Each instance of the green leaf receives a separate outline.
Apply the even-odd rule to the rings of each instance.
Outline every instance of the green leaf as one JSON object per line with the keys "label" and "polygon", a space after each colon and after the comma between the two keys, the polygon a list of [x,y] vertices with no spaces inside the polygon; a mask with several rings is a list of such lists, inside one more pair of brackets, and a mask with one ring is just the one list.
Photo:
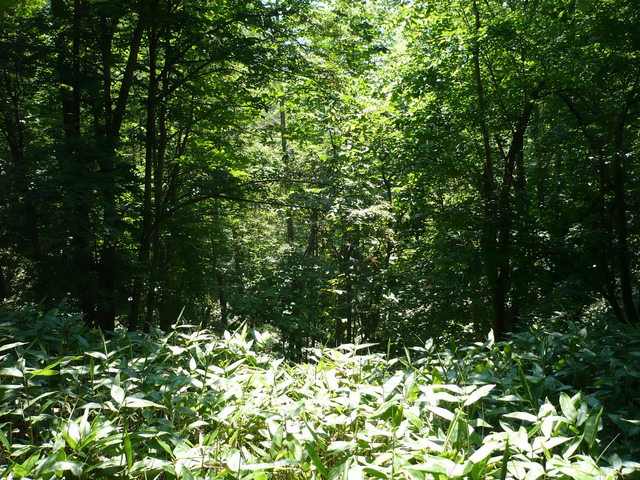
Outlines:
{"label": "green leaf", "polygon": [[13,348],[24,345],[27,345],[27,342],[16,342],[0,346],[0,352],[12,349]]}
{"label": "green leaf", "polygon": [[2,429],[6,424],[7,423],[0,425],[0,444],[4,446],[8,452],[11,450],[10,444],[3,430]]}
{"label": "green leaf", "polygon": [[455,415],[454,413],[444,408],[430,405],[425,405],[425,408],[435,414],[447,420],[451,421],[454,419]]}
{"label": "green leaf", "polygon": [[61,374],[58,370],[54,370],[48,367],[46,367],[46,368],[30,372],[31,379],[32,378],[36,376],[53,376]]}
{"label": "green leaf", "polygon": [[432,455],[425,455],[425,462],[423,463],[412,464],[405,467],[406,470],[424,471],[425,472],[441,474],[447,475],[455,469],[456,465],[454,462],[448,459]]}
{"label": "green leaf", "polygon": [[568,476],[573,479],[578,480],[596,480],[600,476],[595,476],[589,473],[583,471],[569,464],[564,464],[566,465],[557,466],[557,469],[562,473]]}
{"label": "green leaf", "polygon": [[464,403],[464,406],[468,406],[476,402],[482,398],[487,396],[491,390],[495,388],[496,384],[489,384],[481,387],[471,393]]}
{"label": "green leaf", "polygon": [[142,398],[134,397],[127,397],[122,401],[121,406],[125,407],[134,408],[143,408],[150,407],[162,409],[165,409],[166,407],[162,405],[156,403]]}
{"label": "green leaf", "polygon": [[195,478],[192,473],[187,467],[183,465],[181,468],[180,473],[180,479],[187,480],[195,480]]}
{"label": "green leaf", "polygon": [[509,443],[507,440],[505,447],[503,455],[500,473],[500,480],[505,480],[507,475],[508,467],[508,463],[510,458],[510,454]]}
{"label": "green leaf", "polygon": [[383,480],[389,480],[390,477],[388,473],[386,473],[386,469],[381,468],[381,467],[371,465],[367,465],[369,466],[363,467],[363,471],[368,474],[377,478],[379,478]]}
{"label": "green leaf", "polygon": [[127,464],[129,470],[131,469],[133,464],[132,447],[132,446],[129,434],[125,434],[124,437],[124,448]]}
{"label": "green leaf", "polygon": [[575,423],[578,416],[578,413],[574,405],[573,401],[566,393],[562,392],[559,398],[561,409],[564,415],[571,423]]}
{"label": "green leaf", "polygon": [[119,386],[115,384],[113,384],[110,391],[111,396],[115,402],[119,405],[121,405],[122,404],[124,400],[126,395],[124,390]]}
{"label": "green leaf", "polygon": [[329,480],[347,480],[348,477],[349,467],[351,463],[351,458],[347,458],[346,460],[335,466],[330,470],[328,476]]}
{"label": "green leaf", "polygon": [[513,413],[508,413],[503,415],[503,417],[507,418],[511,418],[521,420],[528,422],[534,423],[538,421],[538,417],[532,414],[525,412],[511,412]]}
{"label": "green leaf", "polygon": [[597,436],[598,429],[599,423],[603,410],[602,408],[599,409],[593,408],[590,413],[585,423],[582,438],[587,445],[590,450],[595,443]]}
{"label": "green leaf", "polygon": [[485,444],[475,452],[469,457],[469,461],[475,464],[479,463],[489,457],[493,451],[497,449],[500,445],[500,443],[492,441]]}
{"label": "green leaf", "polygon": [[74,476],[79,477],[82,475],[83,469],[83,464],[78,462],[64,461],[57,461],[48,465],[43,469],[39,471],[40,475],[47,473],[54,473],[66,471],[70,471]]}
{"label": "green leaf", "polygon": [[328,476],[328,472],[322,462],[319,456],[314,448],[310,443],[305,443],[305,449],[309,455],[313,463],[316,467],[322,477],[327,478]]}

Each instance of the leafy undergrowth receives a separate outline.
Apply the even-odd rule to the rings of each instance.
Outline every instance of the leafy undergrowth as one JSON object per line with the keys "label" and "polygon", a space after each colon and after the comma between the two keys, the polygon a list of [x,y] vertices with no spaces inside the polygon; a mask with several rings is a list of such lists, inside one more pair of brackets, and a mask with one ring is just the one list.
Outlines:
{"label": "leafy undergrowth", "polygon": [[218,337],[209,332],[180,329],[167,336],[145,337],[134,334],[119,334],[107,340],[76,320],[51,313],[39,319],[25,312],[13,312],[0,319],[0,478],[236,479],[382,479],[511,478],[524,479],[553,478],[585,480],[595,478],[638,478],[640,454],[640,337],[632,331],[591,333],[574,327],[566,334],[536,332],[515,336],[507,343],[481,343],[456,351],[433,352],[431,347],[408,351],[405,359],[389,359],[379,354],[368,354],[367,346],[314,350],[306,364],[293,365],[264,352],[269,339],[258,332],[243,331]]}

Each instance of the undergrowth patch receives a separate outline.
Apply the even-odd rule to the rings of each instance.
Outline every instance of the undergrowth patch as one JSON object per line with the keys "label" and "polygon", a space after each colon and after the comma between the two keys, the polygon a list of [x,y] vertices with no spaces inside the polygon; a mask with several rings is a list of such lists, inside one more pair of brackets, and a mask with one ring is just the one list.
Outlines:
{"label": "undergrowth patch", "polygon": [[223,335],[182,327],[167,335],[116,334],[108,338],[84,326],[77,318],[62,316],[53,311],[39,318],[28,312],[4,313],[0,325],[0,478],[224,479],[263,480],[272,479],[449,479],[593,479],[638,478],[640,451],[640,336],[633,330],[590,331],[571,326],[566,334],[536,331],[514,335],[507,343],[489,340],[453,351],[435,351],[432,345],[407,350],[403,359],[370,352],[367,345],[311,350],[306,364],[291,364],[268,353],[269,336],[245,329]]}

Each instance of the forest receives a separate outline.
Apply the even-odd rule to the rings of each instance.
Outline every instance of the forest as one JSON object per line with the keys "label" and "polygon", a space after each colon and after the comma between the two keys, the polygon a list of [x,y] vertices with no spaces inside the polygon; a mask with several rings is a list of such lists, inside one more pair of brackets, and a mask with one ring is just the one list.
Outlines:
{"label": "forest", "polygon": [[633,0],[0,0],[0,478],[294,480],[595,479],[640,478],[640,2]]}

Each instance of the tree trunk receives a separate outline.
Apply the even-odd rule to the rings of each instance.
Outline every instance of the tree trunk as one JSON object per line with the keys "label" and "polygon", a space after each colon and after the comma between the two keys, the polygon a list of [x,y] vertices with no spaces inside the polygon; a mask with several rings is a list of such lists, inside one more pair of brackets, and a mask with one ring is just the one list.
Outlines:
{"label": "tree trunk", "polygon": [[25,236],[28,240],[25,245],[21,245],[20,251],[34,263],[34,274],[35,296],[38,301],[47,293],[43,287],[43,275],[39,268],[42,260],[42,248],[39,230],[39,224],[37,208],[29,191],[30,166],[25,156],[25,143],[24,120],[22,119],[19,88],[16,84],[19,79],[13,79],[9,71],[2,71],[3,85],[6,96],[0,104],[2,108],[2,121],[0,128],[5,135],[18,181],[8,193],[12,203],[19,205],[22,204],[17,215],[19,219],[20,226],[24,225],[24,230],[18,229],[20,233],[24,232]]}
{"label": "tree trunk", "polygon": [[611,267],[613,229],[607,210],[606,194],[609,188],[609,182],[607,178],[607,163],[602,143],[598,138],[590,132],[579,110],[572,99],[564,93],[559,93],[560,97],[576,120],[580,129],[597,159],[598,165],[598,191],[597,202],[598,222],[597,227],[602,233],[601,238],[596,239],[594,251],[598,253],[596,260],[598,275],[596,282],[604,282],[604,288],[598,286],[604,297],[610,305],[617,319],[622,322],[626,322],[625,316],[617,297],[615,275]]}
{"label": "tree trunk", "polygon": [[0,264],[0,303],[3,303],[9,296],[9,291],[4,272],[4,265]]}
{"label": "tree trunk", "polygon": [[153,206],[152,201],[154,156],[156,145],[156,122],[157,80],[156,76],[157,60],[157,35],[153,28],[149,28],[149,76],[147,106],[145,153],[145,163],[142,229],[138,254],[138,272],[134,279],[128,323],[128,330],[135,330],[138,326],[144,280],[144,274],[148,272],[148,265],[152,238],[153,218]]}
{"label": "tree trunk", "polygon": [[[162,96],[164,100],[159,107],[157,128],[158,128],[157,149],[154,156],[153,173],[153,208],[155,215],[154,227],[150,233],[151,249],[151,260],[149,270],[149,280],[147,290],[145,321],[146,328],[152,325],[156,306],[158,282],[163,262],[161,258],[162,251],[161,247],[163,222],[161,216],[165,206],[170,199],[164,197],[165,167],[165,158],[168,140],[167,127],[167,110],[166,97],[169,87],[169,78],[165,68],[160,79],[162,83]],[[167,329],[169,325],[165,324],[161,317],[161,328]],[[169,57],[168,39],[164,54]]]}
{"label": "tree trunk", "polygon": [[498,209],[498,243],[497,247],[498,261],[498,276],[494,291],[494,311],[496,315],[497,334],[498,338],[503,337],[507,333],[513,331],[515,327],[515,320],[507,309],[508,296],[511,285],[511,243],[513,216],[511,204],[511,188],[514,181],[514,172],[518,157],[523,155],[524,135],[529,124],[530,118],[539,93],[535,90],[526,101],[516,127],[514,131],[510,146],[505,159],[505,167],[500,192],[500,199]]}
{"label": "tree trunk", "polygon": [[51,0],[51,10],[56,21],[62,26],[72,15],[71,52],[66,52],[65,38],[60,34],[56,42],[58,53],[57,69],[60,82],[60,94],[63,117],[64,142],[63,157],[60,162],[69,177],[65,186],[67,202],[73,217],[71,237],[71,253],[72,275],[75,279],[72,290],[78,299],[84,320],[89,324],[94,324],[96,320],[96,300],[97,294],[94,268],[95,262],[91,246],[93,234],[90,217],[90,189],[84,184],[90,171],[92,161],[81,149],[81,99],[80,44],[82,36],[81,26],[84,4],[81,0],[73,0],[73,12],[68,13],[63,0]]}
{"label": "tree trunk", "polygon": [[228,327],[228,305],[226,299],[224,278],[223,273],[216,269],[216,278],[218,289],[218,298],[220,310],[220,314],[221,324],[224,330]]}
{"label": "tree trunk", "polygon": [[638,314],[633,297],[631,266],[628,241],[627,214],[625,185],[623,160],[624,156],[623,149],[623,140],[627,114],[629,104],[625,104],[618,120],[615,133],[613,161],[614,199],[613,203],[614,211],[614,223],[617,240],[617,254],[620,273],[620,288],[626,321],[632,324],[638,322]]}
{"label": "tree trunk", "polygon": [[117,292],[116,275],[118,258],[117,251],[118,236],[116,233],[119,228],[120,215],[117,209],[117,149],[120,139],[120,133],[126,111],[130,91],[133,83],[134,75],[138,65],[138,56],[147,20],[147,4],[143,4],[130,44],[129,54],[110,124],[106,126],[106,133],[104,147],[105,151],[101,164],[100,172],[103,178],[102,201],[104,205],[104,211],[103,224],[105,233],[97,267],[100,298],[97,315],[97,325],[104,330],[111,330],[115,329],[116,307],[116,296]]}
{"label": "tree trunk", "polygon": [[[613,225],[607,211],[606,195],[610,185],[607,173],[607,162],[602,141],[588,129],[580,111],[571,98],[563,93],[558,94],[575,118],[580,129],[598,161],[598,190],[597,207],[599,223],[599,228],[602,232],[602,240],[597,240],[595,249],[598,253],[596,263],[599,274],[599,280],[605,283],[601,290],[604,297],[611,307],[618,321],[625,323],[633,322],[632,318],[638,318],[632,295],[630,265],[626,219],[626,206],[622,147],[627,111],[635,86],[628,95],[627,102],[624,106],[616,124],[616,130],[614,134],[613,181],[614,199],[612,207],[613,211]],[[619,263],[623,305],[620,304],[616,290],[616,277],[612,267],[614,263]],[[615,236],[618,241],[617,248],[614,248],[612,240]],[[617,254],[617,262],[613,260],[614,250]]]}
{"label": "tree trunk", "polygon": [[483,217],[481,237],[481,247],[486,276],[491,298],[491,306],[493,314],[493,330],[496,335],[500,337],[506,328],[505,315],[504,294],[501,289],[501,283],[499,277],[499,268],[497,262],[497,246],[496,239],[498,232],[498,226],[496,220],[496,189],[493,169],[493,158],[487,121],[486,106],[480,63],[480,44],[479,37],[481,28],[480,13],[476,0],[473,3],[475,23],[475,34],[472,52],[475,86],[478,103],[478,123],[481,132],[483,157],[482,182],[481,194],[483,201]]}

